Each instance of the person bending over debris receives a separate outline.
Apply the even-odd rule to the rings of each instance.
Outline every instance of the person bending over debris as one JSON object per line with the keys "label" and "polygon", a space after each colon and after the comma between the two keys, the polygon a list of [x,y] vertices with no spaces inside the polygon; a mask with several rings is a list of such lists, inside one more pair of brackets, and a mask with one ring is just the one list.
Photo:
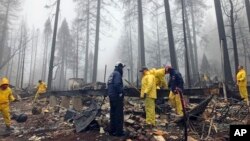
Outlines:
{"label": "person bending over debris", "polygon": [[141,67],[143,68],[139,71],[143,73],[143,74],[141,82],[141,92],[140,97],[145,99],[145,103],[146,119],[146,126],[151,127],[156,125],[155,118],[155,101],[157,97],[156,92],[156,83],[155,76],[149,72],[148,68],[146,67]]}
{"label": "person bending over debris", "polygon": [[114,71],[113,72],[109,77],[107,84],[108,84],[108,92],[110,103],[110,132],[109,130],[110,135],[115,136],[124,136],[125,134],[124,130],[123,132],[124,115],[123,110],[124,102],[123,104],[124,99],[123,84],[122,78],[123,74],[123,68],[126,66],[123,64],[118,62],[115,67]]}
{"label": "person bending over debris", "polygon": [[244,101],[245,102],[246,102],[248,106],[249,104],[248,98],[247,85],[247,77],[246,72],[243,67],[244,66],[238,66],[237,80],[237,84],[239,88],[240,95],[241,97]]}
{"label": "person bending over debris", "polygon": [[9,107],[10,101],[15,101],[15,99],[13,95],[12,96],[12,91],[10,87],[9,86],[9,80],[6,78],[2,78],[0,84],[0,113],[2,113],[2,117],[3,116],[6,127],[6,131],[9,131],[14,129],[9,125],[11,125],[10,110],[10,105]]}
{"label": "person bending over debris", "polygon": [[160,88],[167,89],[167,83],[165,78],[166,72],[165,68],[163,67],[164,68],[156,69],[155,68],[148,71],[155,76],[156,84],[157,88]]}
{"label": "person bending over debris", "polygon": [[168,86],[170,89],[169,100],[172,107],[175,108],[177,116],[178,115],[183,116],[183,111],[180,97],[179,92],[180,91],[182,91],[183,93],[184,87],[184,83],[181,73],[176,70],[170,66],[166,65],[165,68],[165,69],[168,75],[169,73],[170,75],[168,85]]}
{"label": "person bending over debris", "polygon": [[38,83],[37,88],[36,86],[37,91],[35,95],[34,102],[35,103],[40,95],[45,93],[47,89],[47,85],[45,84],[46,83],[41,80],[39,80]]}

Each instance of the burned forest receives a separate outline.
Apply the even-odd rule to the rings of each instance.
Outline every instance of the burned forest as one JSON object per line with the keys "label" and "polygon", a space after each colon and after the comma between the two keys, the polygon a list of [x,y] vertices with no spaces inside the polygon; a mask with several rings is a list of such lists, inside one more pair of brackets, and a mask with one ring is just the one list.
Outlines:
{"label": "burned forest", "polygon": [[144,141],[222,141],[249,140],[250,134],[250,108],[249,104],[250,76],[250,0],[245,0],[0,0],[0,141]]}

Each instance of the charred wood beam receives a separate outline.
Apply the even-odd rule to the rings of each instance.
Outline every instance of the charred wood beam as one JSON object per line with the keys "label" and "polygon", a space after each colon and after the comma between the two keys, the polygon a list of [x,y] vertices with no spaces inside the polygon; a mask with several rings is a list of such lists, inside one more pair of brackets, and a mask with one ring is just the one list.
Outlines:
{"label": "charred wood beam", "polygon": [[[64,96],[71,96],[69,97],[78,96],[108,96],[107,89],[100,89],[96,90],[92,89],[82,89],[78,90],[62,91],[49,91],[43,96],[48,96],[52,95],[57,97]],[[190,89],[185,89],[184,91],[184,95],[195,98],[195,97],[200,98],[205,97],[207,96],[206,92],[210,90],[209,89],[199,88],[193,88],[192,90]],[[130,97],[140,97],[140,94],[137,89],[133,88],[124,88],[125,96]],[[169,93],[169,90],[160,89],[158,90],[157,91],[157,95],[158,99],[165,98],[163,97],[168,97]],[[222,88],[220,88],[219,91],[222,91]],[[222,93],[221,95],[223,95]]]}

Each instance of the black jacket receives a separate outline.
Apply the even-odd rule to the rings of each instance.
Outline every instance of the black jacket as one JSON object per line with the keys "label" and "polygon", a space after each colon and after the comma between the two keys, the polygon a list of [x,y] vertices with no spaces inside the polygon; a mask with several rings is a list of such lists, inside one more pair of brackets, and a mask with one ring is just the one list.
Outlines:
{"label": "black jacket", "polygon": [[123,88],[122,73],[122,69],[119,69],[117,66],[111,75],[110,75],[107,83],[108,85],[108,93],[110,100],[118,100],[122,98],[123,98],[124,94],[123,93]]}
{"label": "black jacket", "polygon": [[181,89],[183,92],[184,86],[183,87],[184,83],[181,73],[176,70],[172,68],[170,70],[170,77],[168,85],[171,91],[177,90],[176,89],[177,87]]}

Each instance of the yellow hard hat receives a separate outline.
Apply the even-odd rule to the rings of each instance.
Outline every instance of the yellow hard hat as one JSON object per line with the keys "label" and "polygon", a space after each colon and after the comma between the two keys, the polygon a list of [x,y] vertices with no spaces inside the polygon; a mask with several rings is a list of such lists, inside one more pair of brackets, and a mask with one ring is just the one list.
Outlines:
{"label": "yellow hard hat", "polygon": [[0,86],[4,85],[5,84],[9,85],[9,80],[5,77],[1,79]]}

